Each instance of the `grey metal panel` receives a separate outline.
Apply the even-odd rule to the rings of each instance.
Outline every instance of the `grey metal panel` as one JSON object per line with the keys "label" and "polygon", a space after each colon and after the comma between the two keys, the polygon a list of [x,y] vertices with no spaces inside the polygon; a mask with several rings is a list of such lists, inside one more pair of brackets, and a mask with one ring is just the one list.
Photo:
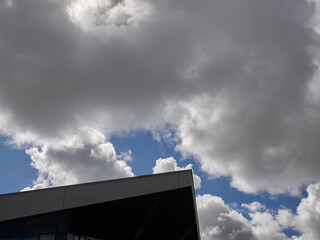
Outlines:
{"label": "grey metal panel", "polygon": [[[64,203],[64,207],[65,209],[104,202],[143,195],[157,192],[170,190],[179,188],[179,178],[180,172],[175,174],[166,174],[154,175],[147,178],[143,177],[138,177],[125,179],[121,179],[116,181],[110,181],[87,185],[79,185],[71,186],[66,189]],[[181,173],[182,175],[185,173]]]}
{"label": "grey metal panel", "polygon": [[6,220],[28,216],[38,214],[59,210],[62,208],[64,195],[64,188],[55,188],[39,191],[34,191],[26,192],[11,194],[7,194],[0,197],[0,221]]}
{"label": "grey metal panel", "polygon": [[179,187],[181,188],[191,186],[193,187],[194,186],[193,181],[193,174],[191,170],[190,171],[186,171],[180,172],[179,177]]}
{"label": "grey metal panel", "polygon": [[147,194],[170,190],[176,189],[189,186],[193,188],[192,171],[187,169],[186,171],[182,171],[151,175],[98,182],[82,184],[25,192],[10,194],[0,195],[0,221],[40,214],[44,213],[99,203]]}

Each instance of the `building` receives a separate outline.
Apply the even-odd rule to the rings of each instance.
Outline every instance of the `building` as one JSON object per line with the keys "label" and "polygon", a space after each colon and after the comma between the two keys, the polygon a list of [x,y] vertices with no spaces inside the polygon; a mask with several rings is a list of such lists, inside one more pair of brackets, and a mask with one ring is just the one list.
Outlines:
{"label": "building", "polygon": [[181,171],[120,179],[66,186],[16,193],[0,195],[0,240],[62,240],[69,239],[76,240],[97,239],[136,240],[140,239],[155,240],[161,239],[170,240],[200,240],[194,193],[192,170]]}

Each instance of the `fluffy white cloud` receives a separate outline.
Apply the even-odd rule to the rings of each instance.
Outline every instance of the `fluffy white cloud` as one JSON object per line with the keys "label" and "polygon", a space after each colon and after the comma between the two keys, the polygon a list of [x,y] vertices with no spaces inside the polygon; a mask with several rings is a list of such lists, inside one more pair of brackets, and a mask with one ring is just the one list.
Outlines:
{"label": "fluffy white cloud", "polygon": [[252,217],[252,223],[257,225],[255,229],[256,233],[263,237],[270,235],[270,232],[277,233],[278,238],[268,238],[271,239],[288,239],[281,233],[281,229],[285,229],[290,228],[295,230],[299,232],[300,234],[292,236],[293,237],[289,239],[298,240],[315,240],[319,239],[320,229],[319,230],[320,222],[320,182],[309,185],[307,189],[308,196],[302,199],[295,213],[294,213],[289,209],[284,208],[279,210],[275,216],[272,216],[269,212],[259,213],[253,213],[249,215]]}
{"label": "fluffy white cloud", "polygon": [[[153,174],[158,173],[183,170],[189,169],[192,169],[192,164],[188,164],[188,165],[184,167],[180,167],[177,165],[177,161],[172,157],[168,157],[170,158],[160,158],[156,160],[156,164],[153,168]],[[194,185],[195,189],[200,189],[201,185],[201,179],[198,175],[194,174],[193,173],[193,177]]]}
{"label": "fluffy white cloud", "polygon": [[231,239],[236,240],[251,240],[256,239],[253,233],[252,228],[247,220],[239,213],[229,208],[220,197],[210,195],[209,193],[204,195],[198,195],[196,199],[199,218],[199,222],[201,234],[201,238],[204,240],[227,240]]}
{"label": "fluffy white cloud", "polygon": [[285,239],[289,239],[282,231],[289,228],[298,231],[299,235],[293,235],[290,239],[295,240],[315,240],[319,239],[320,229],[319,230],[320,222],[320,182],[309,185],[307,189],[308,196],[302,199],[294,214],[290,209],[282,208],[284,209],[279,209],[276,213],[272,214],[272,211],[268,210],[261,212],[253,212],[249,214],[251,218],[250,223],[253,227],[253,233],[261,239],[277,239],[281,240]]}
{"label": "fluffy white cloud", "polygon": [[110,142],[106,142],[105,136],[101,133],[92,129],[81,129],[78,136],[74,136],[68,141],[56,144],[48,143],[40,147],[42,148],[33,147],[25,151],[30,155],[32,161],[31,165],[38,171],[38,177],[33,186],[23,189],[28,190],[41,188],[94,181],[125,177],[133,176],[134,175],[130,166],[124,161],[128,159],[121,160],[122,156],[128,157],[126,154],[117,155],[113,146]]}
{"label": "fluffy white cloud", "polygon": [[303,240],[315,240],[319,239],[320,233],[320,181],[319,183],[310,185],[307,189],[308,197],[302,200],[300,204],[297,209],[296,223],[295,224],[296,229],[302,233],[302,236],[297,238]]}
{"label": "fluffy white cloud", "polygon": [[67,8],[67,11],[72,21],[76,23],[79,27],[84,29],[86,31],[98,31],[102,34],[106,34],[110,31],[129,31],[131,27],[136,27],[143,22],[148,20],[147,16],[151,14],[151,7],[145,2],[141,0],[140,1],[134,0],[93,0],[89,1],[83,0],[75,0],[71,1]]}
{"label": "fluffy white cloud", "polygon": [[[196,199],[198,211],[200,227],[202,239],[207,240],[216,240],[229,239],[227,240],[242,239],[271,240],[315,240],[319,239],[320,229],[320,182],[309,185],[307,189],[308,196],[302,199],[295,213],[286,208],[282,208],[276,211],[269,209],[264,205],[259,202],[255,202],[248,204],[242,204],[242,207],[249,210],[249,220],[245,219],[240,213],[226,205],[223,200],[219,197],[208,194],[202,195],[198,195]],[[293,229],[299,233],[289,238],[285,233],[285,229]]]}
{"label": "fluffy white cloud", "polygon": [[320,231],[320,182],[309,185],[307,189],[308,195],[307,197],[302,199],[299,205],[295,214],[291,211],[287,209],[283,209],[278,212],[277,219],[279,223],[285,227],[289,228],[289,227],[294,229],[300,232],[302,234],[299,236],[294,236],[293,239],[296,240],[315,240],[319,239]]}
{"label": "fluffy white cloud", "polygon": [[[319,159],[318,132],[311,130],[316,128],[320,116],[315,107],[304,103],[301,109],[290,107],[293,112],[286,115],[276,106],[279,102],[268,108],[260,107],[259,99],[245,100],[244,105],[237,107],[238,104],[243,104],[240,99],[231,102],[223,96],[222,98],[214,99],[210,96],[203,96],[181,106],[185,113],[177,127],[177,136],[181,139],[176,149],[187,155],[194,155],[201,164],[202,170],[216,177],[223,175],[230,176],[232,180],[231,185],[244,192],[255,193],[265,190],[273,194],[288,192],[293,195],[299,195],[301,185],[309,184],[318,180],[320,165]],[[231,100],[235,95],[241,98],[248,93],[230,93]],[[231,91],[240,91],[238,87]],[[278,115],[272,111],[280,111]]]}
{"label": "fluffy white cloud", "polygon": [[264,240],[262,239],[269,240],[287,240],[289,239],[283,231],[284,231],[284,229],[271,213],[270,211],[267,211],[263,212],[258,212],[250,213],[250,215],[251,219],[250,224],[252,224],[252,227],[254,235],[259,239]]}
{"label": "fluffy white cloud", "polygon": [[266,208],[266,206],[265,205],[260,203],[261,202],[254,201],[256,202],[253,202],[249,204],[241,204],[242,207],[246,208],[250,211],[252,212],[256,212],[261,210],[265,210]]}

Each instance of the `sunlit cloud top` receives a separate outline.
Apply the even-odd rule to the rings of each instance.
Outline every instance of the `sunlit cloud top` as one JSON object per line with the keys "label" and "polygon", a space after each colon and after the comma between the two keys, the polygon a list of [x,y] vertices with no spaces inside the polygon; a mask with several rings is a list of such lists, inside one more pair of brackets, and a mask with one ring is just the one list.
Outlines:
{"label": "sunlit cloud top", "polygon": [[123,1],[115,0],[94,0],[90,1],[82,0],[75,0],[71,1],[67,7],[67,11],[69,15],[71,20],[85,31],[97,31],[101,33],[106,33],[109,31],[127,31],[133,28],[139,27],[142,24],[147,21],[152,11],[151,5],[144,1],[130,0],[121,0]]}

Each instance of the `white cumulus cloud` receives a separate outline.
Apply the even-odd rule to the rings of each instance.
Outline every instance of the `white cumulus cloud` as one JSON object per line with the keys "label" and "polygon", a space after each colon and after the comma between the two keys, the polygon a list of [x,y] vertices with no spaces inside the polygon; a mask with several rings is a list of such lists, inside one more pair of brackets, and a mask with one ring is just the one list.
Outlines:
{"label": "white cumulus cloud", "polygon": [[32,187],[28,187],[23,190],[28,190],[54,186],[73,184],[94,181],[105,180],[114,178],[129,177],[134,175],[130,166],[127,165],[126,160],[128,159],[121,159],[121,154],[117,155],[112,143],[106,141],[105,136],[100,132],[89,129],[81,129],[79,135],[75,136],[69,141],[58,143],[48,143],[40,147],[33,147],[25,151],[31,157],[32,161],[31,165],[38,171],[38,177],[34,182]]}
{"label": "white cumulus cloud", "polygon": [[116,31],[123,30],[127,31],[130,30],[130,27],[136,27],[144,21],[148,21],[147,16],[151,14],[151,7],[147,3],[142,0],[93,0],[89,1],[83,0],[72,0],[67,7],[67,11],[72,21],[82,28],[86,31],[98,31],[106,34],[110,31]]}
{"label": "white cumulus cloud", "polygon": [[241,206],[248,209],[249,211],[253,212],[262,211],[260,210],[265,210],[266,208],[266,206],[265,205],[260,203],[261,202],[254,201],[256,202],[253,202],[249,204],[244,204],[246,203],[241,204]]}
{"label": "white cumulus cloud", "polygon": [[284,209],[280,210],[278,214],[277,219],[282,225],[286,227],[290,227],[300,232],[302,234],[299,236],[294,236],[293,239],[296,240],[315,240],[319,239],[320,231],[320,182],[313,184],[309,185],[307,189],[308,196],[302,199],[298,207],[297,206],[296,214],[292,213],[289,209]]}
{"label": "white cumulus cloud", "polygon": [[201,238],[204,240],[232,240],[230,239],[239,240],[253,240],[257,238],[254,236],[252,228],[247,220],[239,213],[229,208],[220,197],[210,195],[209,193],[204,195],[198,195],[196,199],[197,203],[197,207],[199,216],[199,222],[201,234]]}
{"label": "white cumulus cloud", "polygon": [[[232,209],[219,197],[208,194],[200,195],[196,197],[201,234],[203,240],[220,240],[224,239],[233,240],[247,239],[264,240],[315,240],[319,239],[320,213],[320,182],[309,185],[307,189],[308,196],[302,199],[294,214],[292,210],[283,207],[277,210],[269,209],[264,205],[259,202],[253,202],[249,204],[242,204],[242,207],[249,210],[249,219],[244,218],[241,213]],[[289,228],[298,232],[289,237],[284,232]]]}
{"label": "white cumulus cloud", "polygon": [[[153,174],[158,173],[183,170],[189,169],[192,169],[192,164],[188,164],[188,165],[184,167],[180,167],[177,165],[177,161],[172,157],[168,157],[170,158],[160,158],[156,160],[156,164],[153,168]],[[201,179],[198,175],[194,174],[193,173],[193,177],[194,185],[195,189],[200,189],[201,185]]]}

